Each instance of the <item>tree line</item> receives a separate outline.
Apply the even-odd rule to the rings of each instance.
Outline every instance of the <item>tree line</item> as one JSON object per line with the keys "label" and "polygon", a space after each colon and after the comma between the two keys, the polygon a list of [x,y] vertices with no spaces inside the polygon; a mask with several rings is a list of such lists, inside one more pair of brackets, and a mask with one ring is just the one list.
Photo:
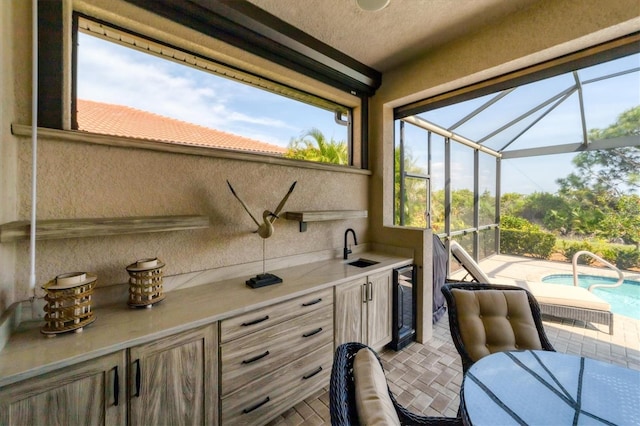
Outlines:
{"label": "tree line", "polygon": [[[524,220],[541,231],[552,233],[558,237],[581,240],[598,240],[634,246],[637,252],[640,247],[640,146],[634,145],[603,150],[585,151],[578,153],[573,160],[575,169],[565,177],[557,180],[559,187],[557,193],[538,192],[531,194],[507,193],[500,197],[502,228],[524,225],[513,218]],[[291,140],[285,157],[338,164],[348,164],[347,142],[327,138],[317,129],[311,129],[300,137]],[[405,179],[404,219],[407,226],[426,227],[427,190],[425,181],[418,179]],[[640,105],[623,112],[614,123],[604,129],[591,129],[588,133],[589,141],[595,141],[627,136],[640,137]],[[474,194],[471,189],[452,190],[451,213],[451,228],[455,230],[473,227]],[[444,188],[430,193],[431,209],[431,224],[434,232],[442,232],[444,228]],[[493,223],[495,219],[495,196],[487,191],[479,195],[480,225]],[[395,207],[396,223],[400,223],[400,152],[395,149]],[[417,174],[427,174],[408,153],[404,159],[404,170]]]}
{"label": "tree line", "polygon": [[[573,160],[575,170],[563,178],[557,180],[559,187],[557,195],[543,192],[526,195],[511,193],[501,197],[501,207],[503,215],[521,217],[563,236],[573,236],[585,238],[599,238],[640,247],[640,197],[637,193],[640,189],[640,146],[629,146],[604,150],[580,152]],[[589,133],[589,139],[593,141],[624,136],[640,136],[640,107],[636,107],[622,113],[615,123],[604,129],[592,129]]]}

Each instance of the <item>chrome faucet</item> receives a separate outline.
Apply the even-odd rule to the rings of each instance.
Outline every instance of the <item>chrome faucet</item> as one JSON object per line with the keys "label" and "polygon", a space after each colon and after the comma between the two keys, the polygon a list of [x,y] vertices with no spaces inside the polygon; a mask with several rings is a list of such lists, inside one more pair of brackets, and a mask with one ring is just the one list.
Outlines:
{"label": "chrome faucet", "polygon": [[344,237],[343,259],[348,259],[348,255],[352,253],[351,249],[347,247],[347,240],[348,234],[350,231],[353,235],[354,244],[357,245],[357,240],[355,232],[352,228],[348,228],[345,232]]}

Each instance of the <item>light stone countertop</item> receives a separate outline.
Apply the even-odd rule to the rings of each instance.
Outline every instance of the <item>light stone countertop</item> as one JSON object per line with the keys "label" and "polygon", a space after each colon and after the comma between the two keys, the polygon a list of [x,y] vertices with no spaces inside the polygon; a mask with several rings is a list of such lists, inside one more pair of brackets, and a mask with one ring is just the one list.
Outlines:
{"label": "light stone countertop", "polygon": [[341,259],[326,260],[270,271],[283,279],[283,283],[255,289],[246,286],[245,281],[252,276],[240,277],[166,293],[166,299],[150,308],[133,309],[125,305],[115,305],[95,309],[96,320],[79,333],[69,332],[49,338],[39,332],[44,321],[31,321],[20,324],[0,354],[0,387],[80,362],[128,348],[266,306],[333,286],[381,271],[411,264],[413,259],[377,252],[365,252],[351,258],[365,258],[381,262],[363,269],[348,265]]}

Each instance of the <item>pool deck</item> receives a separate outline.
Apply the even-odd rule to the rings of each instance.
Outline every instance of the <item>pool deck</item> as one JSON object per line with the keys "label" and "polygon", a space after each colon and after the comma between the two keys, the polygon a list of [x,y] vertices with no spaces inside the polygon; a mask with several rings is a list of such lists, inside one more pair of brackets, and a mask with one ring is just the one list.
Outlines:
{"label": "pool deck", "polygon": [[[572,263],[541,260],[517,256],[495,255],[479,262],[482,269],[488,276],[500,280],[527,281],[540,282],[543,277],[553,274],[573,274]],[[578,273],[583,274],[617,278],[618,276],[616,272],[606,267],[601,268],[584,265],[577,265]],[[626,279],[631,279],[640,281],[640,272],[628,271],[623,271]]]}

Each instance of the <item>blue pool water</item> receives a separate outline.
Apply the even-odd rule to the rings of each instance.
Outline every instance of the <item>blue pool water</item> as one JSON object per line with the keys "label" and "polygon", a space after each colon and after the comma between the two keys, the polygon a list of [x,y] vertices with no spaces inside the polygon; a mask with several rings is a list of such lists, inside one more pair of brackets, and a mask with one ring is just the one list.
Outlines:
{"label": "blue pool water", "polygon": [[[636,319],[640,320],[640,281],[628,280],[623,281],[623,285],[613,288],[594,288],[593,293],[610,303],[612,312]],[[588,275],[579,275],[579,286],[586,288],[593,284],[615,284],[618,279]],[[569,274],[548,275],[542,279],[543,282],[564,285],[573,285],[573,276]]]}

